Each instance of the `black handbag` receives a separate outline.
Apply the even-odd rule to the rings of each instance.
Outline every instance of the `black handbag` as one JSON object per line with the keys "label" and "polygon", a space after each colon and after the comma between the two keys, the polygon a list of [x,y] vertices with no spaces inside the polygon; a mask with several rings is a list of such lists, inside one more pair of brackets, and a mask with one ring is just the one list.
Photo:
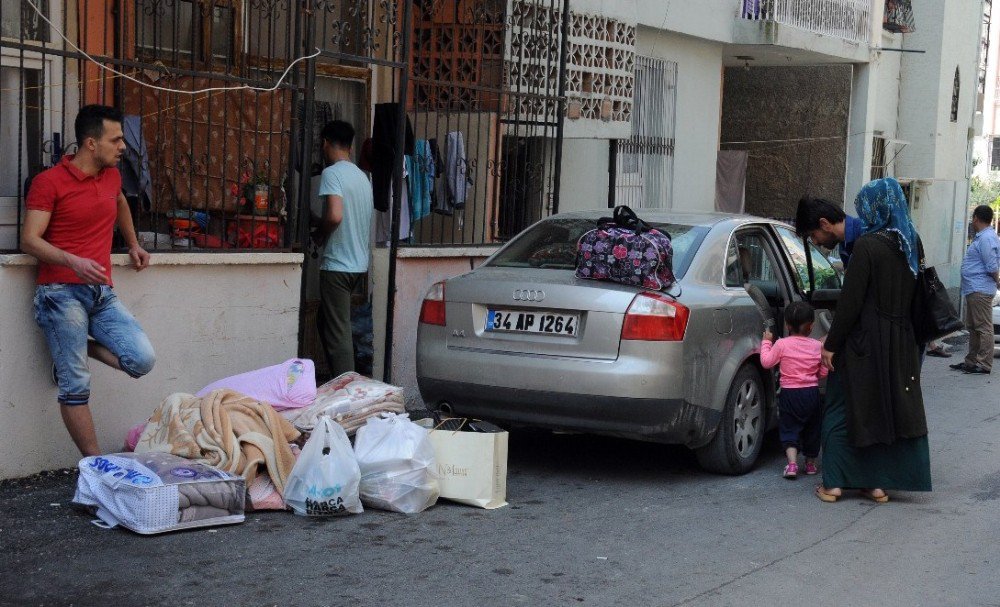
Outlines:
{"label": "black handbag", "polygon": [[922,243],[918,241],[918,248],[920,259],[916,292],[914,297],[912,317],[915,336],[919,344],[926,344],[934,340],[963,329],[964,325],[935,269],[926,265]]}

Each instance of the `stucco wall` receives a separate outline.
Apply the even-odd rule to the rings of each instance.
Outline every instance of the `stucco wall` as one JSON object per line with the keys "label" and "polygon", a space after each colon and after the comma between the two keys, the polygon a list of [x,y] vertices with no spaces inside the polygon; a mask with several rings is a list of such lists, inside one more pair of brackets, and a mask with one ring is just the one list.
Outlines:
{"label": "stucco wall", "polygon": [[[976,81],[978,75],[976,63],[981,17],[981,2],[938,2],[934,0],[919,0],[912,5],[918,26],[917,32],[903,36],[904,48],[926,51],[922,53],[906,53],[902,58],[902,83],[900,93],[900,136],[912,143],[899,159],[898,173],[906,177],[960,180],[966,177],[969,143],[968,136],[977,94]],[[960,71],[961,89],[957,123],[950,120],[953,82],[956,66]]]}
{"label": "stucco wall", "polygon": [[739,6],[738,2],[731,0],[664,1],[660,0],[637,0],[639,24],[656,29],[669,30],[686,35],[724,43],[733,42],[733,29]]}
{"label": "stucco wall", "polygon": [[[798,200],[804,195],[820,196],[835,201],[842,200],[846,165],[846,139],[849,113],[852,74],[850,66],[818,66],[814,67],[788,67],[728,68],[725,73],[722,120],[723,149],[749,149],[746,195],[746,211],[753,214],[777,217],[793,217]],[[816,142],[800,140],[822,138]],[[767,142],[763,143],[733,143],[729,142]]]}
{"label": "stucco wall", "polygon": [[605,139],[565,139],[563,143],[563,160],[560,189],[560,212],[574,211],[603,208],[607,208],[609,179],[609,141]]}
{"label": "stucco wall", "polygon": [[[897,132],[901,62],[903,53],[889,51],[876,54],[871,64],[872,69],[876,70],[876,88],[875,115],[872,122],[874,130],[882,131],[884,136],[890,138],[897,138]],[[882,46],[886,48],[901,48],[903,34],[891,34],[887,32],[882,35]],[[890,151],[888,155],[892,156],[894,152]]]}
{"label": "stucco wall", "polygon": [[928,263],[936,268],[945,286],[952,290],[960,285],[961,276],[960,272],[966,241],[969,180],[956,181],[936,181],[918,186],[919,191],[913,212],[913,219],[925,245]]}
{"label": "stucco wall", "polygon": [[[174,392],[195,392],[215,379],[281,362],[296,355],[302,255],[298,254],[154,254],[152,267],[138,274],[126,267],[124,256],[114,256],[115,292],[144,327],[157,352],[157,364],[151,373],[139,381],[92,361],[92,409],[102,450],[111,452],[120,450],[129,427],[146,419],[166,396]],[[51,358],[42,334],[33,320],[32,305],[36,269],[30,257],[0,256],[0,381],[0,478],[18,477],[44,470],[75,465],[80,458],[61,420],[54,387],[50,379]]]}

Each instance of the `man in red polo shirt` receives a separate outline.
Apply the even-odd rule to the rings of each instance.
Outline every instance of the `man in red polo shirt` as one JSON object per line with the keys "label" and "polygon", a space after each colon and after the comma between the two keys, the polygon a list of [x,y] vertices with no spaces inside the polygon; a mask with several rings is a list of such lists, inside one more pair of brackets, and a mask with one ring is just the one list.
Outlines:
{"label": "man in red polo shirt", "polygon": [[101,454],[89,406],[90,382],[88,355],[137,379],[151,370],[156,358],[149,340],[139,325],[113,293],[111,275],[111,247],[115,224],[124,238],[137,272],[147,268],[150,255],[139,246],[127,201],[121,192],[121,177],[117,167],[125,147],[121,111],[97,104],[81,107],[75,121],[75,132],[79,149],[76,155],[63,156],[59,164],[34,178],[27,196],[21,243],[22,251],[38,259],[38,275],[34,305],[36,322],[42,328],[51,351],[61,413],[73,441],[84,456]]}

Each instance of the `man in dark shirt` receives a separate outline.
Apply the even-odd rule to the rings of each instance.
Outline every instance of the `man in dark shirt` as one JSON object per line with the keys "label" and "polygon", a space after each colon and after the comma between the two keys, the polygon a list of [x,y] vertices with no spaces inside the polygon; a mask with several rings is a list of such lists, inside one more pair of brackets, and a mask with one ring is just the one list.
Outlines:
{"label": "man in dark shirt", "polygon": [[839,245],[841,258],[846,269],[855,241],[862,235],[863,223],[857,218],[846,214],[840,207],[825,199],[805,197],[799,201],[795,221],[795,227],[799,236],[808,238],[815,244],[830,249]]}

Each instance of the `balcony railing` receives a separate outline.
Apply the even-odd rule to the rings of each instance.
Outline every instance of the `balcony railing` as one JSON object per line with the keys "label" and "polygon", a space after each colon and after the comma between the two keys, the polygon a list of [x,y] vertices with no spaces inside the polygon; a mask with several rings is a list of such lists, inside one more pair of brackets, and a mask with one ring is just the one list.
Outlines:
{"label": "balcony railing", "polygon": [[753,21],[766,21],[794,27],[816,33],[840,38],[847,41],[862,44],[869,44],[871,36],[872,0],[735,0],[739,3],[740,18]]}

